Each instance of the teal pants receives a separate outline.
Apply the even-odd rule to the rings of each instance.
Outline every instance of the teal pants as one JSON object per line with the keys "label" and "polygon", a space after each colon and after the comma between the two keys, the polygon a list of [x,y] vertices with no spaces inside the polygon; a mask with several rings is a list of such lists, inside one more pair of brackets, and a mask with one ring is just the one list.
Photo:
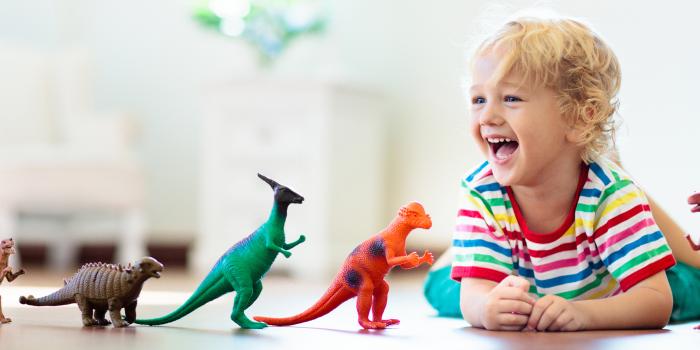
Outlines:
{"label": "teal pants", "polygon": [[[666,272],[672,291],[674,301],[671,322],[676,323],[700,319],[700,270],[679,262]],[[448,317],[462,317],[459,305],[460,285],[450,278],[451,267],[447,266],[429,272],[424,285],[424,295],[432,307],[437,311],[439,316]]]}

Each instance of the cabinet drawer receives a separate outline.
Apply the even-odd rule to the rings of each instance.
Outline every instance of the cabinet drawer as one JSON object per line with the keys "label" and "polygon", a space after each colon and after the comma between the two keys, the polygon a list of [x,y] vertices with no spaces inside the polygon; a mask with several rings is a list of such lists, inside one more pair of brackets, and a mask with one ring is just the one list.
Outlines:
{"label": "cabinet drawer", "polygon": [[283,121],[273,123],[244,118],[228,120],[225,127],[220,130],[220,148],[225,156],[232,157],[255,157],[264,156],[275,157],[298,156],[302,154],[307,147],[308,141],[307,129],[303,125],[290,121]]}

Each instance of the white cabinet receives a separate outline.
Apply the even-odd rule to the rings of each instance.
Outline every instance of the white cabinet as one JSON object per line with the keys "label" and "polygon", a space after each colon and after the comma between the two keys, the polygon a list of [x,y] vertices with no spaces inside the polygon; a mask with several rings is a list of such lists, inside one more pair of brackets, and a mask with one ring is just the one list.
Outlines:
{"label": "white cabinet", "polygon": [[305,198],[304,204],[290,204],[285,230],[288,242],[295,241],[302,232],[307,238],[306,242],[294,248],[289,259],[280,254],[273,265],[272,271],[289,272],[294,276],[309,279],[326,278],[335,272],[350,251],[359,243],[385,226],[383,211],[386,194],[384,163],[385,154],[384,135],[384,114],[379,96],[329,82],[270,79],[272,78],[235,81],[209,88],[204,99],[202,151],[200,219],[200,234],[197,238],[192,260],[196,269],[201,272],[207,271],[226,249],[252,232],[267,219],[272,205],[272,189],[255,175],[259,172],[294,190]]}

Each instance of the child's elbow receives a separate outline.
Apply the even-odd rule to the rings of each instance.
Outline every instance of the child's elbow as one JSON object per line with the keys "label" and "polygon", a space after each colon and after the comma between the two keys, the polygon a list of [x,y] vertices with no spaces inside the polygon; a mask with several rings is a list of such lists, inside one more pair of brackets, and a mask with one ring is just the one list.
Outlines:
{"label": "child's elbow", "polygon": [[673,308],[673,297],[670,288],[665,288],[657,292],[653,300],[654,306],[654,312],[649,314],[653,316],[649,319],[650,322],[649,327],[659,329],[665,327],[669,323]]}
{"label": "child's elbow", "polygon": [[462,315],[463,319],[473,327],[483,328],[479,319],[479,315],[474,309],[474,305],[467,303],[464,299],[460,299],[460,308]]}

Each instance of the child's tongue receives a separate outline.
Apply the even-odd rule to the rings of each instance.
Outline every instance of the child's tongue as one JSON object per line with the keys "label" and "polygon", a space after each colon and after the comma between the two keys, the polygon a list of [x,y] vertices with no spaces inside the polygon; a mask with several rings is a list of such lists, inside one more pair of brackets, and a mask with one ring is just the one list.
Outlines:
{"label": "child's tongue", "polygon": [[516,142],[506,142],[497,149],[495,154],[497,158],[501,159],[505,159],[509,157],[518,147],[518,143]]}

